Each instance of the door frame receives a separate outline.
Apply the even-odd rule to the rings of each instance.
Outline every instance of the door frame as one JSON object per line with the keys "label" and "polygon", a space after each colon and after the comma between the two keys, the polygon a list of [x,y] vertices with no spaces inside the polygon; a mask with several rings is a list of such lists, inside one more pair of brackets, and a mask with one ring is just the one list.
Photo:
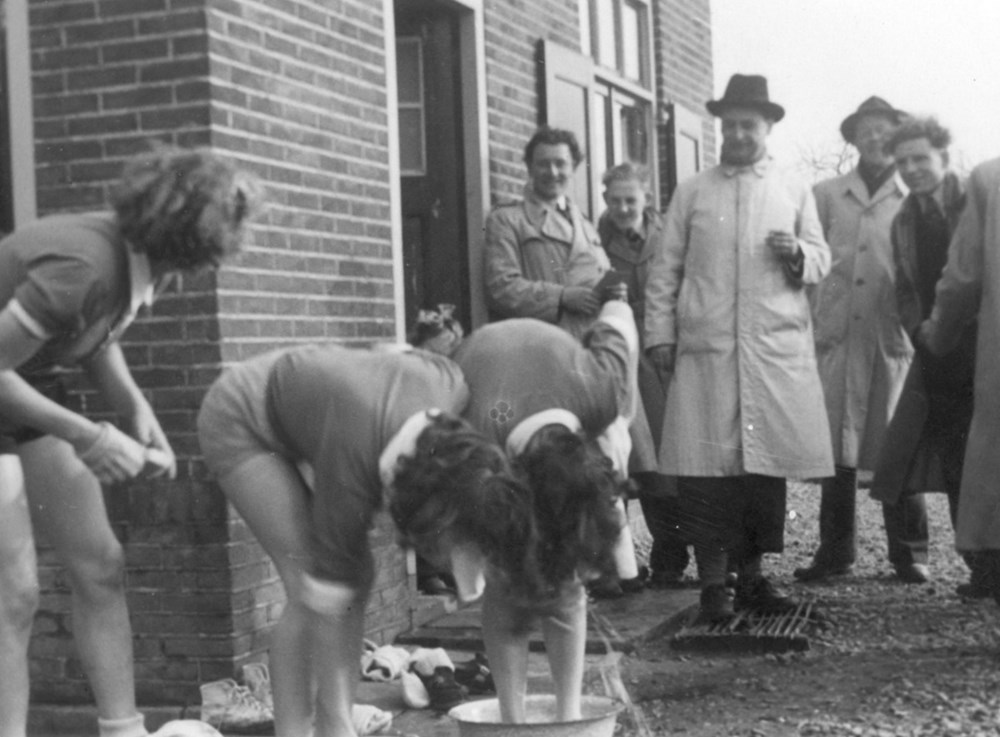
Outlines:
{"label": "door frame", "polygon": [[[463,156],[459,163],[464,169],[467,243],[469,269],[465,276],[469,281],[470,310],[469,321],[473,328],[488,322],[483,281],[482,244],[479,234],[483,233],[486,215],[490,207],[488,131],[486,109],[486,79],[483,0],[440,0],[441,6],[453,8],[458,18],[458,32],[461,103],[460,115],[463,122]],[[390,214],[391,220],[390,233],[393,258],[393,292],[395,319],[395,334],[398,341],[404,341],[407,329],[406,316],[402,224],[401,170],[399,144],[395,40],[396,36],[394,0],[383,0],[386,70],[389,164]]]}

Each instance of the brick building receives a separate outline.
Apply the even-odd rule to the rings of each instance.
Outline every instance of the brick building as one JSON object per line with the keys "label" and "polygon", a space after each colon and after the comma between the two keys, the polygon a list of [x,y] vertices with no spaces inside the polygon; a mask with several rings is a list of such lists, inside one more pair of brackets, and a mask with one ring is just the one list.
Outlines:
{"label": "brick building", "polygon": [[[200,461],[193,421],[203,393],[224,364],[282,345],[326,339],[358,345],[401,338],[415,308],[453,301],[471,328],[485,319],[481,282],[481,229],[491,202],[519,195],[524,179],[522,147],[539,122],[568,127],[578,132],[590,155],[575,180],[575,196],[594,217],[599,213],[599,177],[607,166],[629,158],[653,164],[662,205],[676,182],[714,160],[714,127],[702,104],[713,95],[709,0],[3,0],[3,148],[0,158],[0,230],[49,212],[102,208],[123,160],[153,139],[220,149],[262,175],[273,203],[239,262],[219,273],[178,285],[126,334],[126,352],[137,380],[150,396],[181,460],[177,482],[140,483],[107,491],[108,508],[126,545],[140,703],[195,703],[198,682],[234,675],[245,661],[263,659],[282,595],[276,574],[240,520],[226,506]],[[40,540],[43,605],[32,642],[33,698],[42,702],[91,700],[69,638],[68,593],[60,570]],[[380,573],[368,615],[371,637],[385,642],[427,613],[389,526],[383,522],[373,534]],[[77,398],[86,411],[100,412],[97,399],[82,387]]]}

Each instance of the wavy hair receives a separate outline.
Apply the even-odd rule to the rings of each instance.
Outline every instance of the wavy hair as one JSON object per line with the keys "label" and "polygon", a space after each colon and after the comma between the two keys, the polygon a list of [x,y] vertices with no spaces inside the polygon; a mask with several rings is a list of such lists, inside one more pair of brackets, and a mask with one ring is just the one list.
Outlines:
{"label": "wavy hair", "polygon": [[263,199],[261,187],[257,179],[207,149],[183,149],[157,144],[152,151],[129,160],[111,198],[122,234],[136,251],[146,254],[150,261],[163,265],[170,270],[195,271],[206,266],[216,266],[241,250],[245,224],[260,211]]}
{"label": "wavy hair", "polygon": [[541,126],[532,136],[527,143],[524,150],[524,162],[530,166],[533,159],[534,150],[541,144],[550,145],[564,144],[568,146],[571,156],[574,168],[578,167],[584,160],[584,153],[574,133],[568,130],[546,126]]}
{"label": "wavy hair", "polygon": [[399,459],[388,509],[396,525],[401,543],[421,551],[436,550],[442,533],[450,533],[452,543],[473,542],[487,558],[491,576],[517,591],[519,597],[529,602],[546,588],[536,564],[536,537],[531,490],[513,475],[508,459],[501,449],[461,418],[442,412],[418,436],[414,455]]}
{"label": "wavy hair", "polygon": [[899,145],[907,141],[926,137],[931,147],[941,151],[946,150],[951,142],[951,132],[933,117],[912,117],[904,120],[894,131],[884,146],[884,150],[891,155]]}
{"label": "wavy hair", "polygon": [[536,432],[517,461],[533,493],[538,540],[536,544],[540,573],[553,593],[573,580],[590,578],[596,573],[610,573],[614,568],[612,549],[620,531],[620,522],[614,508],[615,499],[622,493],[622,484],[617,480],[610,461],[594,443],[560,425],[548,425]]}

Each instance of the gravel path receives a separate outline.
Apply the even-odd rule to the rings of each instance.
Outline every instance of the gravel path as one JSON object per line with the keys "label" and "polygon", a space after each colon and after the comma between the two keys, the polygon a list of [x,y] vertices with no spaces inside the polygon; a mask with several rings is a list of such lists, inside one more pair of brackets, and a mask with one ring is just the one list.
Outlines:
{"label": "gravel path", "polygon": [[[808,563],[817,542],[818,487],[798,483],[790,487],[784,556],[769,556],[765,566],[770,576],[800,597],[813,599],[831,621],[829,628],[813,637],[808,652],[776,655],[722,655],[673,651],[668,640],[653,642],[622,662],[624,681],[656,735],[782,737],[786,735],[852,735],[861,737],[1000,736],[1000,610],[993,601],[960,601],[954,591],[969,575],[955,551],[944,495],[928,496],[932,538],[931,565],[933,580],[925,585],[904,584],[892,577],[886,558],[881,509],[863,489],[859,494],[859,559],[852,574],[833,585],[793,584],[792,569]],[[638,733],[626,723],[618,732],[624,736]],[[640,523],[637,531],[641,550],[645,544]]]}

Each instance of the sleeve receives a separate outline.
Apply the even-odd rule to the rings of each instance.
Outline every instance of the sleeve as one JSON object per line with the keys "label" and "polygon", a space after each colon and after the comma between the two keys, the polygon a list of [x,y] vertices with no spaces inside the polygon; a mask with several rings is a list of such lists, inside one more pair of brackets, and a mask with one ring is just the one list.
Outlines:
{"label": "sleeve", "polygon": [[49,257],[29,269],[25,279],[16,289],[13,298],[29,323],[24,326],[34,333],[40,329],[48,337],[75,329],[100,286],[94,275],[92,267],[84,261],[69,255]]}
{"label": "sleeve", "polygon": [[966,205],[950,243],[947,263],[941,277],[936,286],[935,305],[930,318],[930,329],[927,340],[929,349],[937,355],[945,355],[955,347],[963,332],[964,327],[978,312],[982,288],[983,255],[985,232],[985,221],[989,183],[983,180],[984,175],[989,180],[989,174],[979,169],[974,170],[970,178]]}
{"label": "sleeve", "polygon": [[894,269],[894,284],[897,307],[901,326],[908,336],[914,336],[922,321],[922,316],[915,286],[911,280],[905,265],[901,242],[902,221],[903,213],[902,210],[894,217],[890,231],[890,236]]}
{"label": "sleeve", "polygon": [[653,252],[645,289],[645,350],[664,344],[676,344],[676,314],[677,302],[684,274],[684,265],[688,249],[689,229],[687,221],[687,211],[692,206],[693,196],[692,189],[682,184],[677,190],[669,207],[661,233],[652,246]]}
{"label": "sleeve", "polygon": [[814,195],[811,189],[805,186],[799,209],[796,233],[802,257],[800,262],[785,263],[786,273],[793,282],[799,286],[817,284],[830,272],[832,259],[828,244],[826,243]]}
{"label": "sleeve", "polygon": [[563,286],[554,283],[527,278],[523,272],[520,254],[520,244],[517,230],[510,214],[511,208],[501,208],[491,212],[487,219],[484,252],[484,276],[487,298],[491,308],[503,317],[530,317],[553,323],[558,322]]}

